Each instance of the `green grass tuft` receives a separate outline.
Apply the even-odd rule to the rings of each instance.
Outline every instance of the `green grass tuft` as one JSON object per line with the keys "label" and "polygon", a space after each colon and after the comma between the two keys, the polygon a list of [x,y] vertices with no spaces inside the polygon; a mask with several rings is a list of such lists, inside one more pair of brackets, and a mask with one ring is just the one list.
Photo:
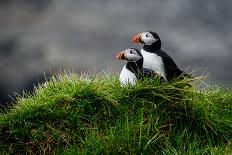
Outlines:
{"label": "green grass tuft", "polygon": [[204,90],[199,90],[190,79],[180,80],[177,79],[169,83],[162,82],[159,78],[153,79],[148,79],[138,82],[136,86],[121,87],[117,76],[100,75],[92,77],[86,75],[78,76],[74,74],[68,75],[64,74],[57,77],[52,77],[49,82],[44,83],[37,88],[33,94],[27,94],[18,98],[17,103],[10,109],[1,113],[0,120],[0,154],[14,154],[12,153],[24,154],[121,154],[228,154],[232,153],[232,94],[231,90],[220,88],[211,88]]}

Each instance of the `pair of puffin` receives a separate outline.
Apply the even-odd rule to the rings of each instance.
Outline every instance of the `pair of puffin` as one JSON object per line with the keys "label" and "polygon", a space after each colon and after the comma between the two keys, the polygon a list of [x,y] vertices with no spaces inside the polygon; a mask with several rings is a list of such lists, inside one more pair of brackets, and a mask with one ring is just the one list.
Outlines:
{"label": "pair of puffin", "polygon": [[129,48],[125,50],[118,53],[117,54],[116,58],[119,59],[127,61],[126,66],[125,64],[120,74],[120,81],[122,85],[126,85],[130,84],[133,85],[136,83],[137,79],[139,79],[145,76],[154,76],[158,75],[162,77],[165,81],[169,81],[183,74],[183,71],[180,70],[174,61],[167,53],[162,50],[161,49],[161,42],[160,38],[157,33],[148,31],[149,32],[143,32],[134,36],[133,41],[136,44],[144,44],[143,49],[139,50],[135,48]]}

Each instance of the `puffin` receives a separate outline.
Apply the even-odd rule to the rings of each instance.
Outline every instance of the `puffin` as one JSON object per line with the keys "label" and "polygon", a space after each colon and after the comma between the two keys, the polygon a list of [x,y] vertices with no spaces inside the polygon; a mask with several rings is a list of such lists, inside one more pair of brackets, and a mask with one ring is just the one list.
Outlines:
{"label": "puffin", "polygon": [[123,67],[121,71],[119,79],[121,84],[124,85],[135,85],[137,81],[137,80],[141,79],[145,77],[149,77],[148,78],[157,76],[157,74],[153,71],[150,69],[144,68],[143,65],[143,60],[144,62],[143,56],[140,51],[139,49],[133,48],[128,48],[124,50],[117,53],[116,58],[121,60],[125,60],[127,62]]}
{"label": "puffin", "polygon": [[142,49],[140,51],[143,56],[144,61],[143,62],[143,67],[146,68],[150,69],[154,71],[165,79],[165,81],[170,81],[175,78],[181,76],[179,75],[186,74],[181,70],[179,68],[174,61],[165,51],[161,50],[161,42],[160,38],[156,32],[146,31],[148,32],[143,32],[138,34],[133,37],[133,42],[136,44],[142,44],[144,45]]}

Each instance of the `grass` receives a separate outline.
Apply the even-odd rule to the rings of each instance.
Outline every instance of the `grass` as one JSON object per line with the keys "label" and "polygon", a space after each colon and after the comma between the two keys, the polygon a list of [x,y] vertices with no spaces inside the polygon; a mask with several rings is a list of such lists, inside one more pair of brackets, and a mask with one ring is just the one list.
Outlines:
{"label": "grass", "polygon": [[169,83],[162,82],[159,78],[141,81],[136,86],[121,87],[117,76],[102,75],[93,77],[82,75],[82,76],[62,74],[58,77],[53,77],[48,81],[36,88],[33,94],[24,93],[24,95],[18,98],[15,105],[11,108],[2,112],[0,116],[0,154],[76,154],[163,154],[167,155],[180,154],[232,154],[232,90],[221,88],[216,87],[203,90],[197,88],[196,84],[192,85],[189,79],[183,80],[175,80]]}

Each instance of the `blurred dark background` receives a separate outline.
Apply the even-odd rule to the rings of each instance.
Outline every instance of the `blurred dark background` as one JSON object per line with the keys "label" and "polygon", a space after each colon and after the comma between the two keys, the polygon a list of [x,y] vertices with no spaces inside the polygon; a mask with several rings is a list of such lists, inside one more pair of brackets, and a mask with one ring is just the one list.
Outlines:
{"label": "blurred dark background", "polygon": [[226,86],[231,84],[232,74],[231,68],[232,50],[232,46],[231,42],[232,38],[232,8],[232,0],[226,0],[219,1],[213,0],[201,1],[203,0],[148,0],[144,1],[130,0],[90,0],[0,0],[0,104],[3,105],[11,100],[9,96],[15,97],[14,92],[21,93],[24,89],[29,91],[33,89],[33,85],[43,81],[44,77],[44,73],[49,76],[49,73],[62,69],[68,69],[77,73],[81,71],[85,71],[97,73],[103,71],[108,71],[114,73],[119,72],[124,62],[118,61],[114,58],[117,51],[130,47],[135,46],[132,42],[132,37],[139,32],[150,30],[155,31],[159,34],[163,43],[162,48],[166,50],[174,59],[181,69],[190,71],[200,68],[196,74],[203,75],[208,75],[208,82],[222,86]]}

